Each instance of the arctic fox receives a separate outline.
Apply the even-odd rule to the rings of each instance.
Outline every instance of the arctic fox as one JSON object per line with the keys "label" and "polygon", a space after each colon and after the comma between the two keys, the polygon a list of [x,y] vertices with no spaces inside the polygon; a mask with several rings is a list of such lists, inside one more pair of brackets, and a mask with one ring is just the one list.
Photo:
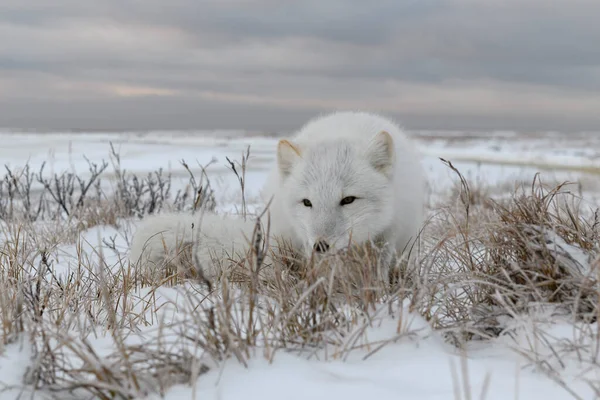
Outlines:
{"label": "arctic fox", "polygon": [[[419,232],[424,216],[425,177],[417,152],[395,123],[378,115],[362,112],[338,112],[309,121],[291,140],[280,140],[276,150],[276,162],[261,193],[266,205],[269,201],[271,246],[277,251],[277,243],[284,243],[286,248],[309,257],[315,250],[320,253],[342,249],[353,243],[358,244],[373,243],[382,247],[386,254],[382,274],[386,271],[396,256],[404,251]],[[252,220],[206,213],[199,217],[184,213],[172,213],[146,217],[139,225],[133,238],[129,257],[132,263],[142,262],[149,268],[162,268],[169,263],[181,267],[181,254],[192,256],[191,249],[195,249],[206,279],[215,279],[221,272],[216,267],[215,258],[225,258],[233,249],[239,256],[248,250],[255,224]]]}
{"label": "arctic fox", "polygon": [[365,112],[346,111],[329,114],[309,121],[290,140],[280,139],[277,148],[277,160],[261,193],[264,201],[272,200],[270,207],[272,233],[288,240],[303,253],[336,251],[354,244],[374,243],[385,247],[385,269],[389,267],[394,257],[401,254],[418,234],[424,219],[425,176],[416,149],[395,123],[379,115]]}

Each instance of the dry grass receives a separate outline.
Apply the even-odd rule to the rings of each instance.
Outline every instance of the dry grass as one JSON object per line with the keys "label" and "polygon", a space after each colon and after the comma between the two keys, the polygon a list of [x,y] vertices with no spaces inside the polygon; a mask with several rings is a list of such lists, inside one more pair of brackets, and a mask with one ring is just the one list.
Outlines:
{"label": "dry grass", "polygon": [[[377,250],[370,248],[303,262],[281,242],[277,253],[269,240],[267,215],[262,215],[243,255],[218,261],[226,272],[217,282],[205,282],[199,274],[178,275],[177,268],[164,268],[164,273],[154,277],[141,267],[127,263],[125,253],[109,242],[90,251],[78,238],[81,231],[92,226],[110,224],[124,228],[123,218],[145,215],[167,207],[180,209],[215,203],[213,194],[191,174],[190,193],[167,197],[169,182],[152,173],[145,180],[125,175],[118,166],[118,156],[113,153],[116,175],[120,177],[115,197],[87,195],[81,202],[66,200],[58,204],[42,197],[44,211],[32,218],[33,201],[11,189],[13,199],[2,198],[6,222],[0,247],[0,350],[24,337],[34,352],[22,386],[62,398],[130,399],[150,393],[162,393],[176,383],[194,384],[200,375],[231,357],[246,365],[258,352],[271,361],[280,350],[314,355],[318,349],[327,348],[329,357],[344,359],[354,350],[366,348],[362,333],[377,318],[386,313],[402,313],[404,301],[410,301],[410,310],[421,314],[452,343],[462,348],[475,339],[487,340],[516,331],[524,316],[537,318],[533,311],[544,305],[581,325],[580,343],[568,343],[561,347],[526,348],[515,345],[515,349],[561,384],[560,375],[549,357],[561,360],[573,353],[566,348],[578,348],[579,358],[596,367],[593,323],[598,315],[598,213],[583,208],[577,196],[565,190],[567,185],[547,189],[536,176],[530,187],[520,187],[510,199],[491,199],[484,185],[474,190],[456,169],[459,184],[448,194],[448,200],[433,211],[414,249],[415,258],[396,267],[394,280],[381,280]],[[69,275],[58,274],[59,246],[72,242],[75,250]],[[43,219],[58,220],[63,228],[41,238]],[[244,191],[247,153],[240,164],[230,163]],[[189,247],[182,252],[188,271],[199,271]],[[24,193],[28,182],[7,178]],[[105,337],[111,346],[94,346],[91,341]],[[397,338],[410,334],[399,322]],[[378,350],[388,342],[368,344]],[[600,382],[590,382],[591,387],[600,388]]]}
{"label": "dry grass", "polygon": [[[530,187],[519,187],[511,198],[498,201],[489,198],[480,202],[472,202],[474,197],[466,181],[461,177],[458,206],[451,206],[439,210],[423,235],[430,249],[422,259],[420,276],[428,279],[422,283],[424,291],[430,292],[430,299],[423,305],[429,319],[437,326],[457,333],[457,328],[469,338],[475,335],[489,336],[500,333],[504,328],[500,322],[501,317],[524,313],[532,304],[554,304],[570,313],[574,319],[592,322],[596,320],[598,299],[597,265],[599,245],[598,238],[598,212],[583,209],[578,196],[566,190],[566,184],[551,188],[545,187],[537,175]],[[442,292],[445,298],[438,298]]]}

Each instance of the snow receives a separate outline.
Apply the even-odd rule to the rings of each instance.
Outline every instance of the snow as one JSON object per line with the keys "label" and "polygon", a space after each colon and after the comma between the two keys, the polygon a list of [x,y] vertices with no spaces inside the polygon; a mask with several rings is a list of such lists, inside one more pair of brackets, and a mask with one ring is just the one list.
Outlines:
{"label": "snow", "polygon": [[27,371],[30,362],[31,354],[30,346],[27,345],[27,337],[23,335],[20,340],[6,347],[4,351],[0,356],[0,399],[12,399],[17,398],[22,391],[22,378]]}
{"label": "snow", "polygon": [[[166,392],[165,399],[317,399],[456,399],[570,399],[574,396],[542,371],[535,369],[526,357],[514,351],[515,342],[534,343],[540,339],[526,320],[516,329],[518,339],[502,337],[484,346],[474,346],[462,355],[451,347],[419,317],[403,308],[403,330],[398,334],[398,315],[383,317],[367,330],[368,341],[346,355],[347,360],[335,356],[337,349],[329,348],[309,355],[278,351],[271,362],[264,357],[262,349],[258,348],[246,367],[233,358],[198,378],[194,385],[175,385]],[[163,167],[182,185],[187,181],[187,173],[178,161],[184,159],[196,173],[214,158],[217,162],[208,168],[222,210],[229,208],[239,195],[236,179],[228,169],[225,157],[238,160],[247,146],[251,146],[250,170],[247,177],[248,197],[255,202],[269,165],[273,162],[276,137],[245,136],[243,132],[49,133],[6,133],[0,133],[0,160],[3,165],[20,168],[28,161],[35,171],[46,161],[48,171],[76,170],[79,174],[88,171],[84,156],[95,162],[109,158],[109,142],[113,143],[120,154],[123,168],[135,173],[145,173]],[[466,138],[455,132],[439,133],[422,132],[414,134],[418,145],[425,156],[423,162],[435,194],[443,191],[455,182],[455,174],[442,164],[438,157],[449,159],[465,176],[483,181],[492,186],[531,180],[542,164],[553,170],[547,175],[560,180],[596,179],[593,169],[600,168],[600,144],[581,134],[558,149],[555,135],[521,138],[515,132],[497,132],[491,136],[471,134]],[[55,270],[58,276],[65,277],[77,268],[79,254],[98,259],[100,249],[107,266],[118,269],[119,257],[101,241],[113,239],[123,253],[127,247],[123,233],[111,227],[97,226],[82,233],[78,243],[57,246]],[[8,386],[19,385],[31,358],[28,347],[20,342],[0,347],[0,384]],[[588,368],[593,363],[566,356],[560,377],[581,399],[592,399],[595,393],[585,379],[600,379],[598,368]],[[548,324],[554,345],[580,341],[577,330],[570,323]],[[177,305],[178,292],[171,288],[162,288],[154,294],[156,303]],[[108,337],[89,337],[91,345],[103,354],[109,354],[112,344]],[[576,249],[554,238],[555,242],[580,265],[588,262]],[[139,341],[155,332],[151,324],[130,339]],[[140,289],[136,294],[140,311],[149,289]],[[162,312],[176,318],[178,306],[164,307]],[[13,389],[0,393],[0,399],[13,399],[17,392]],[[377,351],[378,344],[387,341],[386,345]],[[435,139],[425,139],[435,134]]]}
{"label": "snow", "polygon": [[[450,399],[456,393],[460,393],[459,398],[482,398],[497,400],[517,398],[530,399],[571,399],[571,395],[542,373],[526,366],[527,362],[513,354],[508,347],[499,341],[488,348],[472,351],[467,355],[461,354],[444,343],[440,337],[427,328],[427,323],[404,309],[405,321],[413,325],[398,337],[396,331],[397,321],[390,318],[383,319],[380,326],[370,328],[366,334],[371,342],[390,341],[381,351],[370,353],[377,346],[372,344],[369,349],[353,351],[347,360],[308,358],[281,352],[277,354],[272,363],[259,355],[255,356],[246,368],[234,360],[230,360],[221,368],[212,370],[198,379],[193,390],[195,399],[220,399],[225,400],[245,398],[250,399],[337,399],[356,400],[368,398],[387,399]],[[168,391],[165,398],[169,400],[190,399],[191,387],[179,384]],[[571,386],[583,398],[591,398],[593,392],[583,381]],[[562,338],[570,337],[567,329]],[[465,391],[465,383],[468,387],[469,395]]]}

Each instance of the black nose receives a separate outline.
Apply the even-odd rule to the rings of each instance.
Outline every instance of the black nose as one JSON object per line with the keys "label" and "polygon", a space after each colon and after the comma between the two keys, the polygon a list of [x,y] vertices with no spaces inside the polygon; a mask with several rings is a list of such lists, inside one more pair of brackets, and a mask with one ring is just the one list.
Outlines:
{"label": "black nose", "polygon": [[315,251],[320,253],[325,252],[329,249],[329,244],[325,241],[319,241],[315,243],[314,248]]}

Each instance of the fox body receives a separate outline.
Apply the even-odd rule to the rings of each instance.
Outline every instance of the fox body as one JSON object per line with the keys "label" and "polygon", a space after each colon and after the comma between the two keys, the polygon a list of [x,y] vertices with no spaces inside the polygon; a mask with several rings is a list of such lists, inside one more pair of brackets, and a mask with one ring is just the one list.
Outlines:
{"label": "fox body", "polygon": [[249,218],[245,220],[234,216],[220,215],[206,212],[193,215],[189,213],[167,213],[148,216],[139,223],[132,239],[129,255],[129,259],[133,264],[140,263],[145,269],[159,273],[165,266],[170,265],[180,273],[184,275],[190,275],[188,269],[198,261],[202,267],[204,276],[208,279],[214,279],[222,272],[217,268],[221,262],[230,258],[243,258],[247,251],[255,226],[255,222]]}
{"label": "fox body", "polygon": [[288,240],[305,254],[340,250],[354,244],[374,243],[387,248],[388,260],[402,252],[418,234],[424,218],[425,176],[416,149],[395,123],[379,115],[363,112],[336,112],[309,121],[290,140],[280,140],[277,149],[277,160],[262,191],[263,201],[270,201],[271,225],[272,233]]}

